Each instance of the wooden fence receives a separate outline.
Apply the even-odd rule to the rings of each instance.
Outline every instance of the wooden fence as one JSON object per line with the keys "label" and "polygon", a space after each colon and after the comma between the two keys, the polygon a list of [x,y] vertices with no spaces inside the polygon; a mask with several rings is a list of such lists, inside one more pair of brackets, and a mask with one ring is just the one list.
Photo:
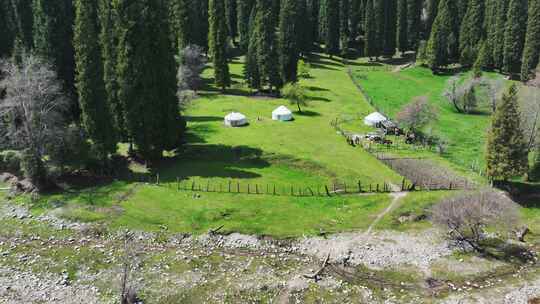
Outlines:
{"label": "wooden fence", "polygon": [[336,195],[370,194],[383,193],[389,193],[403,191],[412,191],[416,190],[416,186],[408,182],[404,178],[400,186],[394,186],[390,183],[363,183],[360,181],[355,184],[349,183],[336,183],[320,185],[301,186],[292,184],[284,185],[265,183],[250,183],[246,181],[238,180],[230,180],[226,182],[218,182],[210,179],[202,180],[196,180],[192,179],[184,180],[179,178],[174,182],[161,182],[158,174],[148,179],[138,181],[160,186],[179,191],[240,194],[255,195],[289,196],[300,197],[328,197]]}

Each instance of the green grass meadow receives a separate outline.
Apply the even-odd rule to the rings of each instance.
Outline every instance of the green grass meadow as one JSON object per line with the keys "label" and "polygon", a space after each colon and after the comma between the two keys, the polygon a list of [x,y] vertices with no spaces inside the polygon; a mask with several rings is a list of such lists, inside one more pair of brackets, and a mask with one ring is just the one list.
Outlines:
{"label": "green grass meadow", "polygon": [[[353,73],[355,80],[362,86],[378,108],[387,115],[394,118],[401,108],[415,97],[420,96],[427,96],[429,100],[438,110],[438,120],[429,127],[433,133],[448,141],[448,149],[444,157],[464,168],[469,168],[473,166],[484,167],[484,157],[486,135],[490,124],[490,115],[484,111],[478,114],[465,114],[457,113],[453,107],[442,94],[451,76],[434,75],[429,69],[421,67],[414,67],[399,71],[395,71],[391,66],[381,64],[364,67],[356,67]],[[461,76],[462,79],[470,77],[470,73],[466,73]],[[488,77],[502,77],[494,74],[487,74]]]}

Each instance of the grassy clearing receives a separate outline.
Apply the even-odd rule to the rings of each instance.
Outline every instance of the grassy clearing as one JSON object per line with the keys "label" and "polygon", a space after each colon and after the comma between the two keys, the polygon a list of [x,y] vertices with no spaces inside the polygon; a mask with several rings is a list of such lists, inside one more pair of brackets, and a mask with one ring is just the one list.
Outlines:
{"label": "grassy clearing", "polygon": [[[164,224],[171,232],[184,232],[205,233],[210,229],[224,225],[223,232],[238,232],[250,234],[267,235],[282,238],[292,237],[302,235],[314,235],[323,230],[329,232],[347,231],[367,228],[376,215],[389,205],[389,197],[385,195],[378,195],[359,197],[348,196],[323,199],[294,197],[264,196],[206,193],[202,193],[200,198],[194,198],[193,193],[185,192],[173,192],[165,188],[154,187],[141,189],[138,195],[122,205],[124,212],[112,222],[112,227],[119,227],[142,228],[146,230],[157,230]],[[159,203],[155,202],[159,197]]]}
{"label": "grassy clearing", "polygon": [[[283,103],[296,112],[296,107],[288,105],[288,101],[281,99],[257,98],[242,96],[248,93],[241,82],[242,63],[235,60],[230,66],[236,83],[231,91],[234,95],[224,95],[212,90],[200,93],[202,97],[195,101],[186,113],[189,128],[188,145],[182,156],[186,156],[183,161],[167,164],[168,169],[163,169],[164,176],[171,178],[178,176],[188,179],[195,178],[211,179],[215,182],[223,182],[231,178],[247,180],[257,183],[300,184],[342,182],[356,183],[360,180],[364,183],[400,182],[400,177],[363,150],[351,148],[330,125],[332,120],[343,115],[356,115],[360,113],[369,113],[372,109],[359,93],[345,72],[345,67],[339,62],[320,57],[313,57],[312,78],[301,81],[308,90],[310,105],[301,113],[295,112],[295,120],[291,122],[276,122],[271,120],[271,111]],[[240,111],[250,119],[250,125],[242,128],[228,128],[223,125],[223,116],[232,111]],[[358,126],[364,125],[360,119],[355,122]]]}
{"label": "grassy clearing", "polygon": [[[425,95],[439,110],[439,120],[431,126],[433,132],[449,142],[448,151],[444,156],[453,162],[465,168],[473,166],[484,167],[484,153],[486,133],[491,117],[487,114],[461,114],[456,112],[453,107],[442,95],[450,76],[435,76],[428,68],[416,67],[395,72],[388,66],[383,64],[366,67],[356,67],[353,74],[356,81],[363,87],[379,109],[391,117],[395,117],[399,110],[414,97]],[[470,77],[466,73],[463,78]],[[497,76],[489,74],[489,78]]]}
{"label": "grassy clearing", "polygon": [[[427,191],[423,192],[414,192],[410,193],[400,201],[399,207],[386,214],[376,226],[375,228],[379,230],[395,230],[399,231],[416,230],[422,230],[431,227],[431,223],[428,221],[429,209],[444,198],[459,193],[455,191]],[[399,218],[403,216],[406,217],[410,217],[410,220],[400,223]]]}

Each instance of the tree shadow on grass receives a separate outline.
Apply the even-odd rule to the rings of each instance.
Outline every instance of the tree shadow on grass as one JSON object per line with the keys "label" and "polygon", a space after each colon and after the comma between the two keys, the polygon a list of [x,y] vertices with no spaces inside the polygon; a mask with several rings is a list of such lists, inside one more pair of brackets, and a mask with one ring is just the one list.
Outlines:
{"label": "tree shadow on grass", "polygon": [[307,90],[315,92],[326,92],[330,91],[329,89],[313,86],[309,86],[305,87]]}
{"label": "tree shadow on grass", "polygon": [[211,122],[222,121],[223,119],[223,117],[213,116],[183,116],[184,119],[188,122]]}
{"label": "tree shadow on grass", "polygon": [[310,117],[314,117],[321,116],[321,114],[317,112],[312,111],[308,111],[304,110],[301,112],[297,112],[299,111],[294,112],[294,115],[301,116]]}
{"label": "tree shadow on grass", "polygon": [[249,169],[259,169],[268,167],[272,164],[262,158],[263,151],[259,149],[246,146],[206,145],[193,144],[191,145],[186,145],[176,156],[164,159],[153,168],[153,173],[160,173],[160,179],[165,182],[173,182],[179,180],[184,180],[192,177],[205,178],[251,179],[262,176],[256,173],[250,172]]}
{"label": "tree shadow on grass", "polygon": [[331,102],[331,100],[327,98],[319,96],[309,96],[308,99],[310,101],[318,101],[327,102]]}

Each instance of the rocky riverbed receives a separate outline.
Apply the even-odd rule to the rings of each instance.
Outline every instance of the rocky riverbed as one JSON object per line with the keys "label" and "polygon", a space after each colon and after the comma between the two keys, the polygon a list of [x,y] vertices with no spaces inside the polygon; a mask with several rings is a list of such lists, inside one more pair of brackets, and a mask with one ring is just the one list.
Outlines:
{"label": "rocky riverbed", "polygon": [[[129,269],[129,284],[145,303],[317,303],[323,298],[325,303],[424,303],[428,302],[461,303],[524,303],[540,295],[540,281],[533,266],[523,266],[520,274],[495,277],[490,284],[477,284],[474,279],[498,269],[509,269],[511,265],[485,260],[468,262],[455,257],[453,251],[440,235],[430,230],[414,234],[392,232],[346,233],[323,237],[309,237],[292,240],[276,240],[240,234],[220,235],[219,231],[197,236],[156,233],[111,231],[88,224],[72,223],[50,214],[35,217],[23,206],[0,202],[0,303],[117,303],[122,275]],[[453,264],[448,269],[455,272],[443,279],[433,272],[434,266],[442,263]],[[460,272],[468,274],[471,283],[460,277]]]}

